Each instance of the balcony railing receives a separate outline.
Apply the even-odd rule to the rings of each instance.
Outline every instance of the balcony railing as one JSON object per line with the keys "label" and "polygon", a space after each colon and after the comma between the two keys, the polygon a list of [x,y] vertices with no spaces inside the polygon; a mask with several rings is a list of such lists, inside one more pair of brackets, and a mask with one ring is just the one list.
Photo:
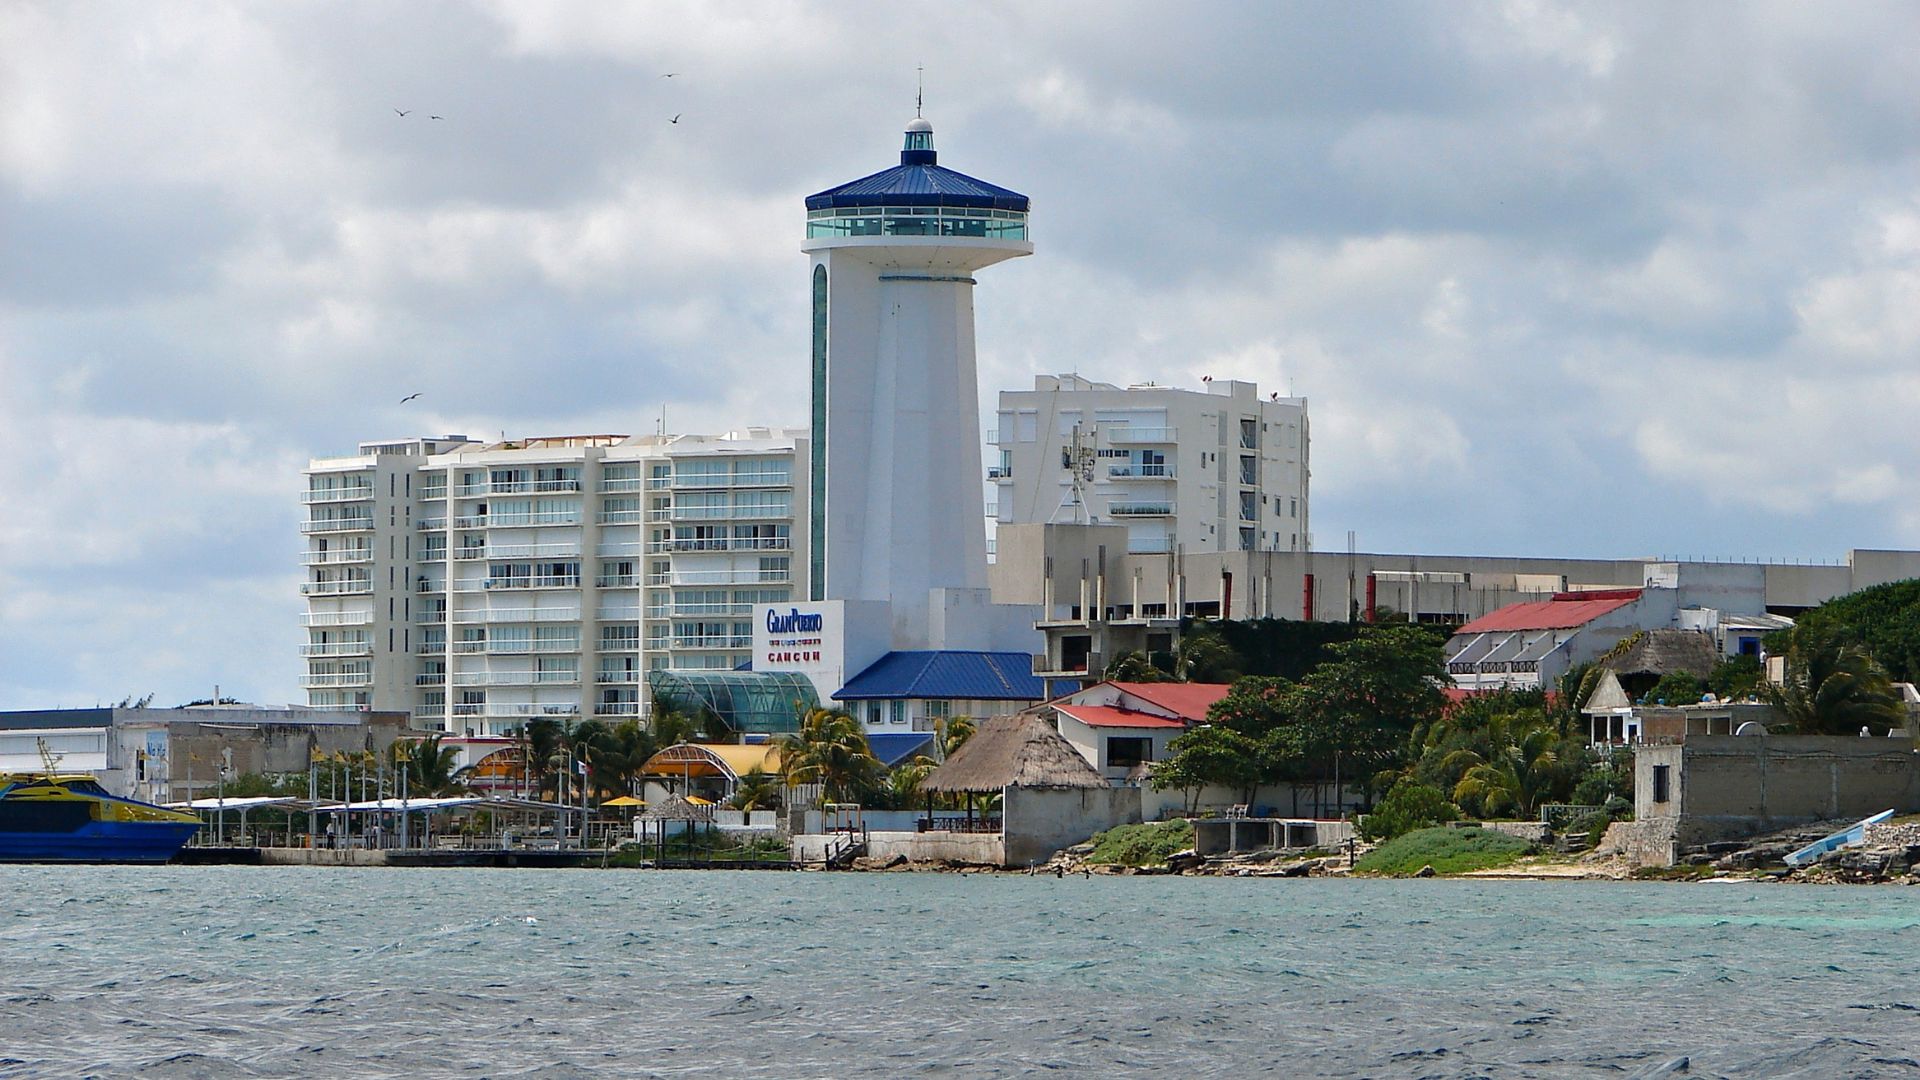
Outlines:
{"label": "balcony railing", "polygon": [[601,589],[639,587],[641,583],[641,575],[633,574],[625,574],[623,575],[601,575],[596,578],[596,587]]}
{"label": "balcony railing", "polygon": [[793,516],[791,506],[719,506],[711,507],[695,506],[670,508],[667,513],[670,520],[681,521],[746,520],[774,520],[787,519]]}
{"label": "balcony railing", "polygon": [[674,538],[647,542],[648,553],[664,553],[698,551],[736,551],[741,550],[782,551],[791,550],[790,538],[770,537],[766,538]]}
{"label": "balcony railing", "polygon": [[1135,465],[1109,465],[1108,477],[1115,478],[1172,479],[1175,475],[1174,466],[1161,464],[1139,464]]}
{"label": "balcony railing", "polygon": [[668,585],[682,586],[703,585],[779,584],[790,583],[792,578],[791,570],[743,569],[657,573],[647,575],[646,582],[649,586]]}
{"label": "balcony railing", "polygon": [[418,559],[423,562],[444,562],[447,558],[447,548],[443,545],[435,547],[424,548]]}
{"label": "balcony railing", "polygon": [[604,525],[637,524],[647,520],[648,511],[638,510],[604,511],[598,515],[597,522]]}
{"label": "balcony railing", "polygon": [[459,710],[471,708],[475,711],[463,714],[508,718],[579,715],[581,709],[577,703],[517,703],[497,704],[490,703],[483,705],[455,704],[457,715]]}
{"label": "balcony railing", "polygon": [[374,488],[370,486],[354,486],[342,488],[315,489],[302,493],[302,502],[309,504],[369,500],[374,498]]}
{"label": "balcony railing", "polygon": [[596,620],[603,622],[628,622],[637,621],[642,617],[639,607],[601,607],[596,614]]}
{"label": "balcony railing", "polygon": [[461,497],[474,497],[504,494],[545,493],[560,493],[577,492],[582,489],[578,479],[551,479],[549,480],[497,481],[460,485],[455,488],[455,494]]}
{"label": "balcony railing", "polygon": [[529,609],[525,608],[503,609],[499,608],[459,611],[453,613],[452,621],[457,624],[539,622],[555,622],[578,621],[580,617],[580,608],[553,608]]}
{"label": "balcony railing", "polygon": [[459,561],[521,559],[557,559],[577,557],[582,553],[578,543],[549,543],[545,544],[481,545],[465,546],[455,549],[455,559]]}
{"label": "balcony railing", "polygon": [[370,579],[348,579],[333,581],[309,582],[301,584],[300,591],[302,595],[317,596],[359,594],[371,593],[373,587]]}
{"label": "balcony railing", "polygon": [[770,471],[757,471],[718,475],[691,475],[675,474],[668,485],[658,485],[650,481],[648,487],[665,486],[675,490],[736,488],[741,487],[786,487],[792,484],[792,472]]}
{"label": "balcony railing", "polygon": [[581,651],[579,638],[557,639],[559,640],[521,639],[482,641],[456,641],[454,652],[464,654],[509,655],[524,655],[540,653],[572,653]]}
{"label": "balcony railing", "polygon": [[600,702],[593,706],[593,715],[606,716],[636,716],[640,714],[640,702]]}
{"label": "balcony railing", "polygon": [[1136,517],[1169,516],[1173,514],[1173,506],[1169,503],[1113,503],[1108,505],[1108,514],[1117,517]]}
{"label": "balcony railing", "polygon": [[1172,552],[1174,543],[1171,537],[1129,537],[1126,550],[1131,554],[1164,554]]}
{"label": "balcony railing", "polygon": [[301,531],[308,534],[315,534],[373,530],[375,521],[370,517],[355,517],[340,519],[312,520],[303,523]]}
{"label": "balcony railing", "polygon": [[580,676],[577,670],[565,671],[455,672],[452,677],[452,686],[511,686],[579,684]]}
{"label": "balcony railing", "polygon": [[448,494],[446,485],[442,485],[423,486],[420,493],[419,498],[423,500],[444,500]]}
{"label": "balcony railing", "polygon": [[730,616],[744,616],[752,614],[755,605],[727,602],[701,602],[697,603],[680,603],[648,609],[648,617],[655,618],[671,616],[678,617],[695,617],[721,615]]}
{"label": "balcony railing", "polygon": [[1007,465],[998,465],[987,468],[987,479],[994,480],[1011,479],[1013,475],[1012,467]]}
{"label": "balcony railing", "polygon": [[301,676],[301,685],[308,688],[323,687],[360,687],[372,685],[373,677],[371,672],[309,674]]}
{"label": "balcony railing", "polygon": [[475,529],[493,527],[519,527],[565,525],[579,525],[583,515],[577,511],[548,511],[546,512],[507,513],[459,516],[454,519],[454,527],[460,529]]}
{"label": "balcony railing", "polygon": [[1177,429],[1170,427],[1144,427],[1128,425],[1116,425],[1109,427],[1102,426],[1099,431],[1110,444],[1129,443],[1177,443]]}
{"label": "balcony railing", "polygon": [[456,591],[467,592],[550,588],[579,588],[581,578],[577,575],[534,575],[525,577],[503,577],[467,580],[457,583]]}
{"label": "balcony railing", "polygon": [[596,684],[636,684],[642,681],[644,673],[636,669],[631,670],[603,670],[596,672],[594,680]]}
{"label": "balcony railing", "polygon": [[345,626],[366,625],[374,622],[374,614],[370,611],[349,611],[345,612],[310,612],[302,614],[300,621],[302,626]]}
{"label": "balcony railing", "polygon": [[419,674],[415,676],[414,681],[415,686],[432,686],[445,684],[447,680],[447,672],[440,672]]}
{"label": "balcony railing", "polygon": [[426,639],[417,643],[414,650],[417,655],[429,655],[438,654],[446,651],[447,645],[445,639]]}
{"label": "balcony railing", "polygon": [[435,624],[445,622],[447,613],[444,609],[430,609],[416,612],[413,617],[413,622],[417,624]]}
{"label": "balcony railing", "polygon": [[343,642],[311,643],[298,647],[301,656],[344,656],[371,655],[373,650],[372,641],[349,641]]}
{"label": "balcony railing", "polygon": [[612,652],[641,652],[640,642],[636,639],[612,639],[604,638],[599,641],[598,651],[603,653]]}
{"label": "balcony railing", "polygon": [[603,493],[629,493],[643,491],[647,485],[644,477],[620,477],[618,478],[603,478],[600,484],[599,491]]}
{"label": "balcony railing", "polygon": [[753,647],[751,635],[711,635],[689,636],[674,635],[669,639],[672,647],[678,649],[745,649]]}
{"label": "balcony railing", "polygon": [[303,553],[303,565],[313,565],[370,562],[375,558],[371,547],[321,551],[307,551]]}
{"label": "balcony railing", "polygon": [[448,519],[442,515],[438,517],[421,517],[416,524],[416,528],[421,531],[434,531],[443,530],[447,527]]}

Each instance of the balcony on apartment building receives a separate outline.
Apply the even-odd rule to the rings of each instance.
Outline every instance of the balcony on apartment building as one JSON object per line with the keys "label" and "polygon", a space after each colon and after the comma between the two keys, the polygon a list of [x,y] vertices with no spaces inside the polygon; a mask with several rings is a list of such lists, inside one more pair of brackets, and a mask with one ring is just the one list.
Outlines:
{"label": "balcony on apartment building", "polygon": [[301,687],[312,688],[337,687],[364,687],[372,685],[374,675],[370,672],[329,673],[307,674],[300,677]]}
{"label": "balcony on apartment building", "polygon": [[458,654],[512,655],[524,655],[546,653],[562,654],[580,652],[580,640],[576,637],[549,640],[516,638],[505,640],[460,640],[455,642],[453,651]]}
{"label": "balcony on apartment building", "polygon": [[455,561],[526,559],[562,559],[579,557],[582,549],[579,543],[543,543],[539,544],[501,544],[464,546],[454,549]]}
{"label": "balcony on apartment building", "polygon": [[308,627],[353,626],[371,624],[374,620],[374,613],[370,611],[346,611],[344,612],[313,612],[303,613],[300,618],[300,625]]}
{"label": "balcony on apartment building", "polygon": [[664,489],[677,490],[746,488],[751,487],[790,487],[792,483],[792,472],[780,470],[758,470],[719,474],[676,474],[669,478],[657,477],[649,478],[647,488],[654,490]]}
{"label": "balcony on apartment building", "polygon": [[1169,464],[1113,464],[1108,467],[1107,476],[1112,479],[1173,479],[1175,475],[1174,467]]}
{"label": "balcony on apartment building", "polygon": [[735,537],[714,537],[710,538],[676,538],[648,541],[645,548],[648,553],[665,553],[699,551],[784,551],[792,549],[790,538],[784,537],[739,538]]}
{"label": "balcony on apartment building", "polygon": [[370,500],[374,498],[374,488],[370,485],[354,485],[337,488],[311,489],[302,493],[301,502],[308,504]]}
{"label": "balcony on apartment building", "polygon": [[673,649],[725,649],[732,650],[752,648],[752,635],[672,635],[668,640]]}
{"label": "balcony on apartment building", "polygon": [[1172,503],[1156,502],[1133,502],[1129,503],[1109,503],[1107,510],[1109,515],[1115,517],[1164,517],[1173,515],[1174,509]]}
{"label": "balcony on apartment building", "polygon": [[616,477],[614,478],[603,478],[600,482],[598,489],[599,493],[608,494],[633,493],[645,490],[647,486],[646,478],[638,477]]}
{"label": "balcony on apartment building", "polygon": [[559,671],[514,671],[454,672],[450,683],[456,686],[505,686],[566,685],[577,684],[581,681],[578,669]]}
{"label": "balcony on apartment building", "polygon": [[1170,444],[1178,441],[1177,429],[1172,427],[1150,427],[1122,424],[1110,425],[1100,424],[1097,428],[1099,437],[1109,444]]}
{"label": "balcony on apartment building", "polygon": [[522,513],[515,512],[458,516],[453,519],[453,527],[459,529],[579,525],[584,517],[581,511],[565,511],[534,511]]}
{"label": "balcony on apartment building", "polygon": [[461,610],[452,613],[452,621],[457,624],[562,622],[579,621],[582,612],[579,607],[564,608],[496,608]]}
{"label": "balcony on apartment building", "polygon": [[372,655],[373,649],[371,641],[349,641],[343,642],[311,643],[299,646],[299,654],[307,657],[353,656]]}
{"label": "balcony on apartment building", "polygon": [[301,531],[307,534],[317,534],[358,531],[370,531],[375,527],[372,516],[328,519],[310,519],[302,524]]}
{"label": "balcony on apartment building", "polygon": [[596,672],[594,680],[596,684],[637,684],[643,680],[645,673],[637,669],[607,669]]}
{"label": "balcony on apartment building", "polygon": [[316,596],[360,594],[371,593],[373,586],[370,578],[352,578],[344,580],[307,582],[300,586],[301,595]]}
{"label": "balcony on apartment building", "polygon": [[303,552],[303,565],[323,565],[370,562],[375,558],[373,550],[370,546],[320,551],[312,550]]}
{"label": "balcony on apartment building", "polygon": [[460,497],[482,497],[492,495],[542,493],[572,493],[582,491],[579,479],[545,479],[547,480],[492,481],[456,486],[454,493]]}

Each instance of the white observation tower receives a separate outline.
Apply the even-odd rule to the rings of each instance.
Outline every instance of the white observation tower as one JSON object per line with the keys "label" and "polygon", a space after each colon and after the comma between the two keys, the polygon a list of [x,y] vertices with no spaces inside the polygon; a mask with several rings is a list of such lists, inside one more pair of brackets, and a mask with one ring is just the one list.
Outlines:
{"label": "white observation tower", "polygon": [[1031,252],[1028,197],[937,165],[930,123],[917,117],[907,125],[900,165],[807,197],[807,252],[812,261],[811,566],[812,599],[890,602],[893,648],[967,647],[952,607],[985,603],[987,580],[973,311],[974,271]]}

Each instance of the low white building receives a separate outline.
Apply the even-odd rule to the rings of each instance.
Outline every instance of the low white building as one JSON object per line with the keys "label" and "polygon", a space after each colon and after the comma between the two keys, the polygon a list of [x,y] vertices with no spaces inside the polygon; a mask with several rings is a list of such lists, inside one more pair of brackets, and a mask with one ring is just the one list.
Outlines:
{"label": "low white building", "polygon": [[1102,682],[1046,703],[1046,707],[1059,733],[1114,786],[1141,786],[1146,780],[1152,763],[1170,756],[1169,743],[1193,726],[1207,722],[1207,710],[1232,689],[1226,684]]}

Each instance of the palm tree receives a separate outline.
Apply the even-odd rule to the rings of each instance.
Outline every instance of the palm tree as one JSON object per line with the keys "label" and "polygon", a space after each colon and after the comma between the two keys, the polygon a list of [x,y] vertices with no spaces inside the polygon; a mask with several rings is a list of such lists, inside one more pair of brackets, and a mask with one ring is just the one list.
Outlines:
{"label": "palm tree", "polygon": [[935,737],[934,741],[939,763],[947,760],[977,732],[977,725],[972,718],[965,716],[955,716],[936,721]]}
{"label": "palm tree", "polygon": [[1795,733],[1839,735],[1877,729],[1880,734],[1908,723],[1905,708],[1886,673],[1863,646],[1834,633],[1810,628],[1794,632],[1786,655],[1784,683],[1766,687],[1766,695]]}
{"label": "palm tree", "polygon": [[443,747],[444,733],[433,733],[414,743],[396,742],[389,747],[389,761],[395,771],[406,775],[410,794],[421,797],[442,795],[465,790],[455,777],[457,753],[452,747]]}
{"label": "palm tree", "polygon": [[1134,682],[1156,682],[1171,681],[1172,676],[1153,665],[1147,653],[1137,650],[1123,655],[1109,664],[1102,677],[1109,681]]}
{"label": "palm tree", "polygon": [[752,770],[741,777],[733,795],[728,804],[732,809],[748,811],[759,809],[779,809],[782,801],[780,784],[777,776],[758,770]]}
{"label": "palm tree", "polygon": [[1496,717],[1488,727],[1489,752],[1462,750],[1448,756],[1445,767],[1466,767],[1453,791],[1453,801],[1463,806],[1476,805],[1481,813],[1491,816],[1508,813],[1521,818],[1531,817],[1541,801],[1548,801],[1554,785],[1561,777],[1558,736],[1550,727],[1540,724],[1514,725],[1511,717]]}
{"label": "palm tree", "polygon": [[816,708],[804,716],[799,731],[781,736],[778,743],[781,756],[781,771],[787,786],[820,783],[826,802],[850,802],[881,784],[883,766],[872,753],[858,721],[843,711]]}

